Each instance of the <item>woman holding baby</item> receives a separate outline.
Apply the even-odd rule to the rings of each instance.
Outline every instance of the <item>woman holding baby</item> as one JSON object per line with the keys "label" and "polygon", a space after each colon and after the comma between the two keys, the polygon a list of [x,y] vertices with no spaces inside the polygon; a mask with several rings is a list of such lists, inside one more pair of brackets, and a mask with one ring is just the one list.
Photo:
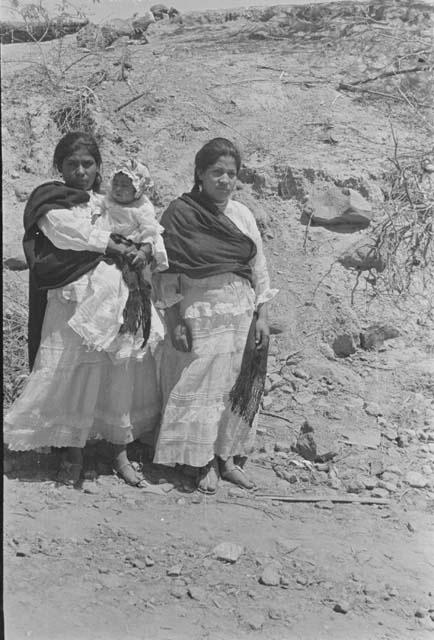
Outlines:
{"label": "woman holding baby", "polygon": [[142,274],[146,264],[152,262],[155,269],[166,268],[164,247],[152,205],[145,194],[150,179],[146,167],[133,161],[120,167],[113,176],[110,194],[105,198],[99,194],[101,158],[98,147],[92,136],[82,132],[70,132],[61,139],[54,152],[54,165],[64,179],[43,184],[31,194],[24,213],[24,248],[30,271],[29,316],[29,363],[32,370],[22,394],[13,405],[5,419],[5,441],[11,450],[28,450],[51,446],[62,449],[62,461],[58,476],[60,482],[76,485],[82,473],[83,449],[88,439],[101,438],[113,444],[113,469],[129,484],[138,485],[143,481],[127,459],[127,444],[138,438],[146,439],[156,428],[160,415],[160,401],[152,348],[162,335],[162,327],[150,299],[150,288]]}

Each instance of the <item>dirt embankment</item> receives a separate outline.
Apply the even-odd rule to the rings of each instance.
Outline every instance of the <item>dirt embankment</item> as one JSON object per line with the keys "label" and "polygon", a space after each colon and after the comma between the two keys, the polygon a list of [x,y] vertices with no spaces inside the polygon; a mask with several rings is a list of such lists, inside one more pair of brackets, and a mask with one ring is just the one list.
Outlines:
{"label": "dirt embankment", "polygon": [[[159,212],[174,197],[191,186],[193,157],[202,143],[219,134],[237,141],[245,158],[235,196],[253,209],[262,231],[273,285],[280,290],[270,310],[274,334],[256,452],[248,466],[263,494],[302,499],[319,495],[319,503],[291,503],[245,494],[222,482],[215,499],[184,493],[175,475],[142,461],[140,449],[130,452],[148,476],[168,489],[164,498],[124,487],[112,476],[104,446],[91,445],[86,452],[86,479],[82,492],[55,487],[52,480],[57,460],[53,453],[6,456],[6,608],[8,638],[89,639],[262,638],[405,639],[426,637],[433,627],[432,567],[430,556],[434,491],[434,392],[431,248],[408,255],[412,237],[424,239],[432,210],[432,71],[432,6],[393,1],[365,5],[345,3],[297,8],[282,7],[184,16],[183,24],[162,20],[147,30],[148,44],[121,38],[105,49],[82,50],[73,35],[51,43],[5,46],[2,65],[4,256],[20,256],[22,209],[31,189],[52,175],[50,155],[59,136],[69,128],[91,128],[101,144],[106,176],[120,156],[135,154],[150,164],[156,185],[154,201]],[[9,401],[16,395],[25,372],[26,272],[5,271],[6,393]],[[334,452],[332,460],[319,461],[302,447],[300,428],[308,419],[318,454]],[[237,561],[221,561],[214,548],[224,541],[240,545]],[[385,224],[387,220],[402,224],[403,245]],[[384,242],[374,245],[383,228]]]}

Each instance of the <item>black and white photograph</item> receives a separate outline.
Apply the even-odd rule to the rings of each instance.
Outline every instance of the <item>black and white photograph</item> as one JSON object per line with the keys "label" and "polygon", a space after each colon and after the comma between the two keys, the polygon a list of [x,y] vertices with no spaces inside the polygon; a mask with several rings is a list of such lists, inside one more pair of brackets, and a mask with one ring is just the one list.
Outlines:
{"label": "black and white photograph", "polygon": [[166,3],[127,0],[0,0],[3,256],[3,636],[7,640],[430,640],[434,631],[434,0],[170,0]]}

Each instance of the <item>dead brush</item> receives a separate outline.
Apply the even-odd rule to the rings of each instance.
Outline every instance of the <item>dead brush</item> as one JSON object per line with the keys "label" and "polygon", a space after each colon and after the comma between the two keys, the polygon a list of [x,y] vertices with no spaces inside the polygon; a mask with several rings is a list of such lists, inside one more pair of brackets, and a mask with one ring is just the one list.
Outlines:
{"label": "dead brush", "polygon": [[3,282],[4,309],[3,316],[3,387],[4,407],[8,408],[20,393],[28,374],[27,353],[27,326],[28,310],[23,298],[20,294],[20,288],[22,291],[22,283],[18,281],[16,274],[9,272],[5,272]]}
{"label": "dead brush", "polygon": [[93,131],[95,127],[95,113],[100,107],[99,100],[97,96],[91,88],[85,86],[78,89],[71,95],[66,98],[63,104],[51,112],[51,117],[63,135],[73,130]]}
{"label": "dead brush", "polygon": [[397,143],[395,143],[395,155],[392,160],[394,167],[388,178],[390,186],[384,216],[373,230],[376,247],[381,254],[386,265],[385,271],[369,282],[378,293],[382,290],[398,296],[412,295],[419,284],[425,290],[432,285],[434,274],[434,253],[433,230],[434,206],[434,173],[426,170],[429,164],[426,156],[420,154],[400,159],[397,152]]}

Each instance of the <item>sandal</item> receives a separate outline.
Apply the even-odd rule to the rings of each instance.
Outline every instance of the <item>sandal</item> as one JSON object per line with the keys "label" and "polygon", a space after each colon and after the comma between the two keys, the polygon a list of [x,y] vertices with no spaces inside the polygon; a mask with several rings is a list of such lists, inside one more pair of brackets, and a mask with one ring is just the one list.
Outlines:
{"label": "sandal", "polygon": [[142,481],[142,479],[137,473],[131,463],[130,461],[125,463],[114,467],[114,471],[120,479],[121,478],[127,484],[131,486],[139,486]]}
{"label": "sandal", "polygon": [[60,465],[58,471],[56,475],[56,482],[63,484],[67,486],[71,486],[75,487],[79,482],[81,478],[82,468],[82,463],[73,463],[63,460]]}
{"label": "sandal", "polygon": [[244,489],[250,490],[255,488],[255,483],[248,478],[245,473],[243,469],[239,466],[235,465],[229,470],[225,470],[223,464],[220,473],[221,477],[226,480]]}
{"label": "sandal", "polygon": [[[208,495],[212,495],[216,494],[219,477],[218,467],[216,461],[214,459],[204,467],[200,470],[198,478],[196,487],[198,491],[204,494]],[[212,477],[215,472],[215,484],[213,484]]]}

